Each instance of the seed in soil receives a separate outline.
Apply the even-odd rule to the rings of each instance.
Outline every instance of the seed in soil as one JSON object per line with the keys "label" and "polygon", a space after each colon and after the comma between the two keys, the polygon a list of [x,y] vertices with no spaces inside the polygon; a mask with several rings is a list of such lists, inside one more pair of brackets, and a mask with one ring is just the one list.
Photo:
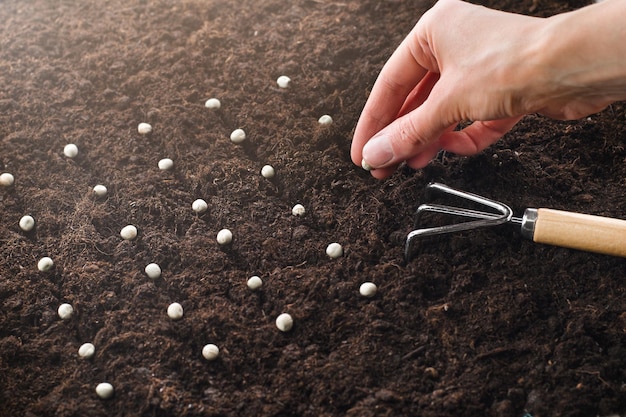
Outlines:
{"label": "seed in soil", "polygon": [[13,185],[14,183],[14,177],[12,174],[8,173],[4,173],[0,174],[0,186],[3,186],[8,187]]}
{"label": "seed in soil", "polygon": [[49,257],[42,257],[38,262],[37,266],[39,270],[40,271],[45,272],[51,270],[54,265],[54,264],[53,260]]}
{"label": "seed in soil", "polygon": [[91,343],[83,343],[79,348],[78,353],[79,357],[86,359],[90,358],[94,355],[95,351],[95,346]]}
{"label": "seed in soil", "polygon": [[78,147],[74,144],[66,144],[64,148],[63,152],[65,156],[69,158],[73,158],[77,156],[78,154]]}
{"label": "seed in soil", "polygon": [[233,238],[232,232],[228,229],[223,229],[218,232],[217,237],[217,242],[221,245],[226,245],[231,243]]}
{"label": "seed in soil", "polygon": [[97,385],[95,390],[97,395],[102,399],[109,399],[113,396],[114,392],[114,388],[111,384],[107,382],[104,382]]}
{"label": "seed in soil", "polygon": [[306,211],[303,205],[299,204],[297,204],[293,206],[292,210],[292,214],[295,216],[300,216],[304,215]]}
{"label": "seed in soil", "polygon": [[170,319],[175,320],[180,320],[183,316],[183,309],[182,305],[176,302],[174,303],[173,303],[168,306],[167,313]]}
{"label": "seed in soil", "polygon": [[244,130],[242,129],[237,129],[232,132],[230,136],[230,140],[234,143],[239,144],[243,142],[246,138],[246,134]]}
{"label": "seed in soil", "polygon": [[152,279],[156,279],[160,277],[162,272],[162,271],[159,265],[155,263],[149,263],[145,268],[145,272],[148,277]]}
{"label": "seed in soil", "polygon": [[321,125],[331,125],[333,122],[333,120],[331,116],[329,115],[323,115],[318,119],[318,123]]}
{"label": "seed in soil", "polygon": [[275,172],[274,168],[270,165],[266,165],[262,167],[261,171],[261,175],[265,178],[272,178],[275,176]]}
{"label": "seed in soil", "polygon": [[337,258],[341,257],[343,255],[343,251],[342,246],[338,243],[334,242],[334,243],[329,244],[326,249],[326,253],[329,257],[334,259]]}
{"label": "seed in soil", "polygon": [[150,124],[146,123],[139,123],[138,128],[138,133],[144,135],[146,135],[152,132],[152,127]]}
{"label": "seed in soil", "polygon": [[365,282],[360,285],[359,291],[362,296],[369,298],[373,297],[376,293],[377,291],[377,287],[374,283],[370,282]]}
{"label": "seed in soil", "polygon": [[260,288],[263,284],[262,279],[258,276],[251,276],[247,281],[247,285],[250,290],[254,291]]}
{"label": "seed in soil", "polygon": [[215,98],[211,98],[207,100],[206,99],[205,106],[207,108],[216,110],[221,108],[221,103],[219,99]]}
{"label": "seed in soil", "polygon": [[95,196],[99,198],[105,197],[106,196],[108,191],[106,187],[106,186],[99,184],[95,186],[94,185],[93,191]]}
{"label": "seed in soil", "polygon": [[196,199],[192,204],[192,210],[197,213],[203,213],[208,210],[208,205],[205,200],[201,199]]}
{"label": "seed in soil", "polygon": [[212,361],[216,359],[219,355],[219,347],[214,344],[208,344],[203,347],[202,352],[203,357],[208,361]]}
{"label": "seed in soil", "polygon": [[34,227],[35,225],[35,221],[33,217],[29,215],[26,215],[21,218],[19,222],[19,226],[23,231],[27,232],[31,231]]}
{"label": "seed in soil", "polygon": [[278,87],[283,88],[288,88],[291,81],[291,79],[287,76],[286,76],[283,75],[278,77],[277,82]]}
{"label": "seed in soil", "polygon": [[137,228],[132,225],[128,225],[121,229],[120,234],[121,237],[126,240],[132,240],[137,237]]}
{"label": "seed in soil", "polygon": [[169,158],[166,158],[159,160],[158,165],[159,169],[164,171],[169,170],[173,168],[174,164],[173,160]]}
{"label": "seed in soil", "polygon": [[291,330],[293,326],[293,319],[291,315],[287,313],[281,313],[276,319],[276,325],[279,330],[283,332],[287,332]]}
{"label": "seed in soil", "polygon": [[67,303],[62,303],[58,308],[58,313],[59,317],[63,320],[67,320],[71,318],[74,312],[74,310],[71,304]]}

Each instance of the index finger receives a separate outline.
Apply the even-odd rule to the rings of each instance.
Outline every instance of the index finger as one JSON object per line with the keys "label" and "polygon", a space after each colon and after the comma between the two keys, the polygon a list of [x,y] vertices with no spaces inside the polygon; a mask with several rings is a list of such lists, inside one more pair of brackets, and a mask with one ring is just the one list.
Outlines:
{"label": "index finger", "polygon": [[[396,119],[407,98],[429,71],[419,63],[412,48],[419,45],[413,31],[400,45],[394,52],[382,69],[374,85],[356,126],[351,149],[351,158],[355,164],[360,165],[362,158],[362,149],[369,139]],[[418,98],[423,101],[426,97]]]}

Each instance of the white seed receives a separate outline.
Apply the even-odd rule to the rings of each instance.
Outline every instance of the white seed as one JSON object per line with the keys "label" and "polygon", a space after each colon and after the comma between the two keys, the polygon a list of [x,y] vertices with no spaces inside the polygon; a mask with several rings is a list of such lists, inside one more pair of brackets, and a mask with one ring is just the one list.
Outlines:
{"label": "white seed", "polygon": [[97,395],[102,399],[109,399],[113,396],[114,392],[114,388],[111,384],[107,382],[104,382],[97,385],[95,390]]}
{"label": "white seed", "polygon": [[362,168],[367,171],[371,171],[372,169],[372,167],[363,159],[361,163]]}
{"label": "white seed", "polygon": [[324,125],[329,125],[333,123],[333,120],[331,116],[329,115],[322,115],[318,120],[319,124]]}
{"label": "white seed", "polygon": [[300,216],[304,215],[306,211],[303,205],[301,204],[297,204],[293,206],[292,211],[292,215],[296,216]]}
{"label": "white seed", "polygon": [[276,319],[276,325],[279,330],[283,332],[287,332],[291,330],[293,326],[293,319],[291,315],[287,313],[281,313]]}
{"label": "white seed", "polygon": [[343,255],[343,251],[342,247],[339,243],[333,242],[335,243],[332,243],[327,246],[326,253],[329,257],[334,259],[337,258],[341,257]]}
{"label": "white seed", "polygon": [[173,169],[174,164],[173,160],[169,158],[163,158],[165,159],[161,159],[158,163],[158,166],[160,170],[170,170],[172,167]]}
{"label": "white seed", "polygon": [[226,245],[231,243],[233,238],[232,232],[227,229],[223,229],[218,232],[217,237],[217,242],[221,245]]}
{"label": "white seed", "polygon": [[288,88],[291,81],[291,79],[287,76],[281,75],[283,76],[279,76],[276,82],[277,82],[278,87],[283,88]]}
{"label": "white seed", "polygon": [[35,221],[33,217],[29,215],[26,215],[21,218],[19,222],[19,226],[22,230],[27,232],[32,230],[33,229],[35,225]]}
{"label": "white seed", "polygon": [[78,354],[81,358],[85,358],[86,359],[90,358],[94,355],[95,351],[95,346],[91,343],[84,343],[79,347]]}
{"label": "white seed", "polygon": [[247,281],[247,285],[250,290],[254,291],[260,288],[263,284],[262,279],[258,276],[251,276]]}
{"label": "white seed", "polygon": [[4,173],[0,174],[0,186],[4,186],[8,187],[13,185],[14,183],[14,177],[12,174],[8,173]]}
{"label": "white seed", "polygon": [[51,270],[54,265],[54,264],[53,260],[49,257],[42,257],[38,262],[37,266],[39,270],[40,271],[45,272]]}
{"label": "white seed", "polygon": [[265,178],[271,178],[275,176],[275,172],[274,168],[270,165],[266,165],[262,167],[261,171],[261,175]]}
{"label": "white seed", "polygon": [[203,213],[208,210],[208,205],[205,200],[201,199],[196,199],[192,204],[192,210],[196,212],[197,213]]}
{"label": "white seed", "polygon": [[136,238],[138,232],[136,227],[132,225],[128,225],[121,229],[120,234],[121,237],[126,240],[131,240],[135,238]]}
{"label": "white seed", "polygon": [[65,156],[69,158],[73,158],[77,156],[78,154],[78,147],[74,144],[66,144],[64,148],[63,152]]}
{"label": "white seed", "polygon": [[101,197],[99,198],[106,196],[108,191],[106,187],[106,186],[99,184],[95,186],[94,185],[93,191],[96,196],[97,197]]}
{"label": "white seed", "polygon": [[57,311],[59,316],[62,320],[66,320],[71,318],[74,312],[72,305],[67,303],[63,303],[58,307],[58,311]]}
{"label": "white seed", "polygon": [[176,302],[169,305],[167,311],[168,316],[173,320],[178,320],[182,318],[183,316],[183,309],[182,305]]}
{"label": "white seed", "polygon": [[138,133],[144,135],[146,135],[152,132],[152,127],[150,124],[146,123],[139,123],[138,128]]}
{"label": "white seed", "polygon": [[221,107],[221,103],[219,99],[215,98],[209,98],[205,103],[205,107],[209,109],[220,109]]}
{"label": "white seed", "polygon": [[216,360],[219,355],[219,347],[214,344],[208,344],[203,347],[202,351],[202,355],[206,360],[211,361]]}
{"label": "white seed", "polygon": [[232,132],[230,136],[230,140],[234,143],[238,144],[243,142],[246,138],[246,134],[244,130],[242,129],[237,129]]}
{"label": "white seed", "polygon": [[155,263],[149,263],[145,268],[145,272],[148,277],[152,279],[156,279],[160,277],[162,272],[162,271],[159,265]]}
{"label": "white seed", "polygon": [[370,282],[365,282],[360,285],[359,291],[362,296],[367,297],[369,298],[374,296],[375,295],[377,291],[377,287],[374,283]]}

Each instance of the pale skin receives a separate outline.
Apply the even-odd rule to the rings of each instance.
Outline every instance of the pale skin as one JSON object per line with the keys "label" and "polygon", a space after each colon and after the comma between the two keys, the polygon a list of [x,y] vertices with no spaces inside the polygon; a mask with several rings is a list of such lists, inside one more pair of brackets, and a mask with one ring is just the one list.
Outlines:
{"label": "pale skin", "polygon": [[[546,18],[538,18],[497,11],[456,0],[440,0],[433,8],[426,12],[383,67],[374,85],[357,124],[352,142],[351,157],[354,163],[370,170],[375,178],[386,178],[403,162],[416,169],[423,168],[441,149],[461,155],[471,155],[481,151],[502,137],[526,114],[536,113],[556,119],[569,120],[584,117],[602,110],[614,101],[626,100],[626,0],[608,0],[574,11]],[[473,122],[462,130],[454,131],[458,124],[467,121]]]}

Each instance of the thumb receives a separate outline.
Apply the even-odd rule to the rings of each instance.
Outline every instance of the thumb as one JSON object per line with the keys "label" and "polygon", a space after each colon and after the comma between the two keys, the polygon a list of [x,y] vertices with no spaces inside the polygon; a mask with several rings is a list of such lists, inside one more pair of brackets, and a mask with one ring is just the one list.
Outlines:
{"label": "thumb", "polygon": [[372,169],[377,169],[395,166],[406,160],[413,158],[429,148],[432,143],[436,142],[449,126],[456,124],[456,122],[447,120],[441,117],[442,113],[436,110],[441,106],[436,105],[430,97],[423,104],[409,113],[397,119],[375,135],[365,144],[362,151],[364,166],[368,166]]}

